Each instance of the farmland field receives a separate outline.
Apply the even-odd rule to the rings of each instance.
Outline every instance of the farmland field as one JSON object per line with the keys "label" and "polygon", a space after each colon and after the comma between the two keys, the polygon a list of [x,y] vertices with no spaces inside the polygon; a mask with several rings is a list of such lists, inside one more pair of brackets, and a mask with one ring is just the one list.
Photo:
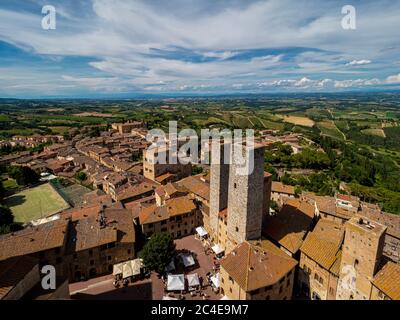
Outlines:
{"label": "farmland field", "polygon": [[314,121],[306,117],[294,116],[284,116],[283,119],[284,122],[292,123],[292,124],[304,126],[309,127],[313,127],[315,123],[314,122]]}
{"label": "farmland field", "polygon": [[5,200],[6,205],[9,206],[13,213],[16,222],[20,222],[23,223],[46,217],[59,212],[70,207],[66,202],[54,189],[50,184],[45,184],[33,188],[22,191],[6,199]]}
{"label": "farmland field", "polygon": [[322,134],[325,135],[333,137],[341,140],[345,139],[345,137],[343,133],[338,129],[333,121],[322,121],[317,123],[317,127],[320,129]]}
{"label": "farmland field", "polygon": [[372,135],[381,137],[385,137],[385,134],[383,130],[381,129],[364,129],[366,130],[362,130],[362,133],[369,135]]}

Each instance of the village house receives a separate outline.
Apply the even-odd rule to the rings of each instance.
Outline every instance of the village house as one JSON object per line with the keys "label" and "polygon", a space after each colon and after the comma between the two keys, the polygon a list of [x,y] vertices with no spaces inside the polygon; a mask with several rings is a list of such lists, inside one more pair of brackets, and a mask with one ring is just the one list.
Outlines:
{"label": "village house", "polygon": [[279,203],[281,198],[282,197],[295,198],[295,188],[292,186],[283,184],[283,183],[275,181],[272,181],[271,190],[271,200],[276,201],[274,202]]}
{"label": "village house", "polygon": [[227,256],[222,259],[220,272],[221,282],[221,293],[229,299],[236,300],[290,300],[292,296],[294,280],[295,269],[297,262],[267,240],[259,241],[243,242],[230,252]]}
{"label": "village house", "polygon": [[195,232],[195,228],[199,226],[201,221],[201,215],[192,198],[188,195],[181,196],[165,199],[164,196],[157,193],[156,198],[158,197],[157,203],[147,206],[141,206],[139,214],[139,222],[142,228],[143,234],[147,237],[149,237],[156,232],[168,232],[174,238],[178,238],[192,234]]}
{"label": "village house", "polygon": [[121,209],[103,208],[98,214],[94,214],[72,221],[67,246],[66,266],[68,271],[68,275],[71,282],[79,281],[112,272],[114,264],[135,258],[135,232],[132,217],[130,211],[125,209]]}

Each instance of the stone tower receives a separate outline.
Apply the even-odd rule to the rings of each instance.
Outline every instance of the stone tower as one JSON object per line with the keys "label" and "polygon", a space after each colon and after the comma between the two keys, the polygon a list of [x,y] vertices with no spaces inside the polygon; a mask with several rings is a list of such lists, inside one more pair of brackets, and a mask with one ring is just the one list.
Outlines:
{"label": "stone tower", "polygon": [[349,300],[353,299],[360,300],[369,300],[372,286],[371,282],[378,268],[381,260],[384,244],[385,231],[387,227],[376,222],[359,215],[356,215],[345,224],[345,236],[342,251],[342,255],[337,293],[337,300]]}
{"label": "stone tower", "polygon": [[225,151],[230,155],[230,144],[220,144],[212,147],[212,157],[216,157],[220,160],[218,161],[214,158],[210,166],[210,224],[211,230],[213,234],[212,236],[217,243],[218,237],[218,218],[219,212],[226,208],[228,204],[229,167],[229,161],[224,161],[224,157]]}
{"label": "stone tower", "polygon": [[[230,167],[229,182],[228,207],[227,228],[227,233],[231,249],[246,240],[261,239],[264,199],[264,146],[258,146],[250,147],[248,146],[243,146],[244,150],[252,150],[246,160],[245,168],[250,168],[248,175],[238,174],[237,167],[243,168],[243,165],[238,166],[234,158]],[[254,166],[252,171],[250,160],[254,156]],[[228,247],[227,251],[230,251]]]}

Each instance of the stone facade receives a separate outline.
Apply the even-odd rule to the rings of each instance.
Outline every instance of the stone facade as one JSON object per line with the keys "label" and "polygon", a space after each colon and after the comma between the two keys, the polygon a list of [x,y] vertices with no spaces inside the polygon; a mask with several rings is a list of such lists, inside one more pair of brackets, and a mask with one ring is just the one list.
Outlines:
{"label": "stone facade", "polygon": [[[264,169],[264,147],[256,147],[247,154],[245,166],[237,166],[238,160],[235,156],[235,151],[233,158],[234,158],[230,167],[228,203],[228,218],[227,225],[228,237],[232,243],[230,247],[234,247],[246,240],[261,239],[263,212]],[[251,174],[238,174],[238,170],[244,169]],[[254,151],[254,164],[253,169],[250,160]],[[244,147],[244,149],[249,150],[249,147]]]}
{"label": "stone facade", "polygon": [[212,233],[211,236],[214,240],[218,239],[219,213],[228,206],[228,197],[229,175],[229,164],[224,162],[224,154],[225,148],[228,148],[228,145],[221,145],[220,151],[215,147],[216,150],[213,149],[213,157],[218,157],[218,151],[220,161],[217,163],[212,162],[210,166],[210,173],[211,171],[210,180],[210,209],[209,222],[210,228]]}
{"label": "stone facade", "polygon": [[344,300],[349,300],[353,299],[362,300],[366,300],[370,298],[373,278],[378,269],[381,259],[383,251],[385,234],[387,227],[376,222],[360,216],[356,216],[345,223],[345,237],[343,247],[342,259],[341,261],[339,282],[337,292],[337,299]]}

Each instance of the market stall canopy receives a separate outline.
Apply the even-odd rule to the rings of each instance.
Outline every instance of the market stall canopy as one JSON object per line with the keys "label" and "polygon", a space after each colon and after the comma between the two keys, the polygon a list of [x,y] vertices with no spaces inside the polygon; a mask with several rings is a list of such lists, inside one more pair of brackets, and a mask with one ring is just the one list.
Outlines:
{"label": "market stall canopy", "polygon": [[167,296],[163,296],[162,300],[177,300],[179,299],[175,298]]}
{"label": "market stall canopy", "polygon": [[133,272],[132,267],[130,261],[123,263],[122,269],[123,277],[124,279],[129,277],[133,276]]}
{"label": "market stall canopy", "polygon": [[181,291],[185,290],[185,282],[184,275],[182,274],[180,275],[168,275],[167,288],[168,291]]}
{"label": "market stall canopy", "polygon": [[196,231],[200,237],[204,237],[208,235],[208,234],[204,227],[200,226],[201,227],[197,227],[196,230]]}
{"label": "market stall canopy", "polygon": [[133,275],[137,275],[141,274],[141,269],[143,268],[143,264],[142,259],[137,259],[130,261],[130,262]]}
{"label": "market stall canopy", "polygon": [[220,286],[220,273],[217,273],[217,274],[211,277],[211,281],[215,288],[219,288]]}
{"label": "market stall canopy", "polygon": [[217,244],[213,246],[212,249],[216,255],[218,255],[224,252],[224,249],[218,244]]}
{"label": "market stall canopy", "polygon": [[113,267],[113,273],[114,277],[116,275],[122,274],[123,272],[122,268],[123,264],[124,263],[118,263],[120,264],[115,264]]}
{"label": "market stall canopy", "polygon": [[201,286],[200,285],[200,283],[199,278],[197,273],[193,273],[195,274],[188,274],[186,277],[188,282],[188,286],[191,287]]}
{"label": "market stall canopy", "polygon": [[185,267],[186,268],[195,265],[195,261],[193,255],[191,254],[181,254],[179,255]]}
{"label": "market stall canopy", "polygon": [[225,295],[219,300],[232,300],[230,298]]}

